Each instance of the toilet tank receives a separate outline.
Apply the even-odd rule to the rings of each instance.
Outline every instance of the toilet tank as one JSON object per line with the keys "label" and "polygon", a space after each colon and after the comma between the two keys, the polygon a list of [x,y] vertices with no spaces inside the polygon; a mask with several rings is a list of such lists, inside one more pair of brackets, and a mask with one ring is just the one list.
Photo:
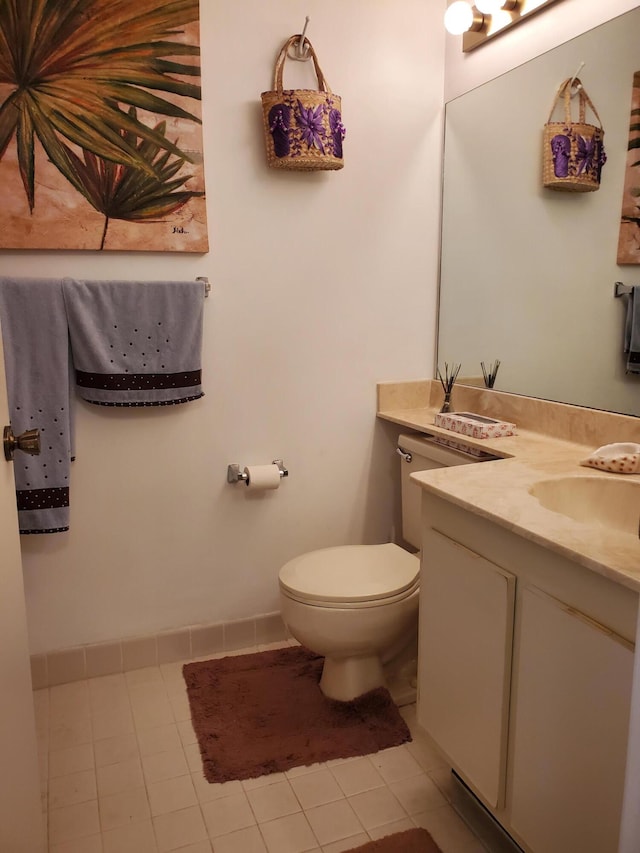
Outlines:
{"label": "toilet tank", "polygon": [[414,472],[491,460],[497,457],[479,450],[480,456],[462,450],[443,446],[435,442],[432,436],[417,433],[400,435],[398,439],[398,449],[401,467],[401,486],[403,539],[417,549],[421,549],[421,502],[422,488],[410,479],[410,474]]}

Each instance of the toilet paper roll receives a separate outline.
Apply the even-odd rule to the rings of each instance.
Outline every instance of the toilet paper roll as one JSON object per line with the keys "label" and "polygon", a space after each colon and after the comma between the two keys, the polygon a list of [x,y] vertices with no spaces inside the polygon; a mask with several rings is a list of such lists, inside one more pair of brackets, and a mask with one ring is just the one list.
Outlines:
{"label": "toilet paper roll", "polygon": [[267,465],[246,466],[243,471],[247,476],[246,484],[249,491],[263,491],[277,489],[280,485],[281,480],[280,473],[278,466],[274,464],[265,464]]}

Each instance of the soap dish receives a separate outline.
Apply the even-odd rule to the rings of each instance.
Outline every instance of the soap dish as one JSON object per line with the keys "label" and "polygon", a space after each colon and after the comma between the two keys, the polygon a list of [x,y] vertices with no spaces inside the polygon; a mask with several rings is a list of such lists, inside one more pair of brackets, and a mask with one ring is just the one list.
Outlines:
{"label": "soap dish", "polygon": [[444,429],[479,439],[494,438],[516,435],[516,428],[515,424],[494,419],[471,412],[461,412],[459,413],[438,413],[435,417],[435,425]]}

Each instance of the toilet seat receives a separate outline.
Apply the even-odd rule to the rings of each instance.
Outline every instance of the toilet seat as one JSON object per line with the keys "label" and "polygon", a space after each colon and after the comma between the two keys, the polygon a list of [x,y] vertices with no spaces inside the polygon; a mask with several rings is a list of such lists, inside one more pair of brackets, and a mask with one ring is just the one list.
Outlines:
{"label": "toilet seat", "polygon": [[281,568],[279,578],[281,592],[293,600],[315,606],[350,608],[387,605],[411,596],[419,587],[419,559],[393,543],[379,545],[341,546],[313,551],[292,559]]}

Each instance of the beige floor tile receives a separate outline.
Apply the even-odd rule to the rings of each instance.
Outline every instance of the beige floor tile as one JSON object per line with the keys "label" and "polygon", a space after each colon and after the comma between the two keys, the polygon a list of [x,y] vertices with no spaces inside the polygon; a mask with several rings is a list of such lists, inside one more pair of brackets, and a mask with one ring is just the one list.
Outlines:
{"label": "beige floor tile", "polygon": [[88,691],[90,699],[90,706],[92,714],[115,710],[123,706],[128,707],[128,693],[124,674],[120,673],[91,679],[88,683]]}
{"label": "beige floor tile", "polygon": [[133,707],[133,715],[135,726],[137,730],[158,727],[171,724],[175,721],[171,705],[168,698],[163,701],[156,703],[141,704]]}
{"label": "beige floor tile", "polygon": [[138,742],[135,734],[132,732],[101,739],[94,740],[93,748],[96,767],[102,767],[132,760],[139,757],[139,753]]}
{"label": "beige floor tile", "polygon": [[98,834],[100,830],[100,825],[97,801],[93,800],[84,803],[49,810],[49,838],[50,844],[58,844]]}
{"label": "beige floor tile", "polygon": [[348,762],[333,766],[329,769],[347,797],[384,786],[384,781],[367,756]]}
{"label": "beige floor tile", "polygon": [[241,782],[236,780],[224,783],[209,783],[200,771],[191,774],[192,780],[199,802],[203,803],[242,793],[243,790]]}
{"label": "beige floor tile", "polygon": [[94,835],[73,841],[63,842],[59,844],[53,844],[49,846],[49,853],[103,853],[103,843],[101,835]]}
{"label": "beige floor tile", "polygon": [[116,698],[111,701],[101,703],[96,707],[92,709],[91,716],[92,721],[98,720],[100,725],[105,718],[112,717],[123,718],[131,714],[131,706],[128,697],[125,692],[125,694]]}
{"label": "beige floor tile", "polygon": [[183,746],[186,746],[197,743],[197,737],[192,724],[190,720],[188,721],[180,721],[176,723],[177,727]]}
{"label": "beige floor tile", "polygon": [[344,798],[344,793],[329,768],[290,779],[290,784],[303,809],[325,804]]}
{"label": "beige floor tile", "polygon": [[179,777],[173,778],[147,784],[147,789],[152,816],[178,811],[197,805],[198,802],[190,774]]}
{"label": "beige floor tile", "polygon": [[148,783],[152,783],[162,781],[180,776],[191,775],[183,749],[180,748],[146,756],[142,759],[142,764],[145,778]]}
{"label": "beige floor tile", "polygon": [[408,814],[412,815],[433,808],[439,808],[447,803],[445,798],[432,780],[424,774],[390,783],[388,787],[398,799]]}
{"label": "beige floor tile", "polygon": [[198,743],[194,743],[184,747],[184,752],[191,772],[194,773],[198,772],[202,775],[203,771],[203,762]]}
{"label": "beige floor tile", "polygon": [[93,738],[91,720],[89,715],[66,723],[58,723],[50,728],[49,739],[49,749],[54,750],[65,749],[74,746],[91,743]]}
{"label": "beige floor tile", "polygon": [[322,853],[343,853],[343,851],[350,851],[353,849],[363,845],[371,840],[367,833],[362,832],[357,835],[322,846]]}
{"label": "beige floor tile", "polygon": [[212,848],[211,844],[208,840],[194,843],[184,847],[179,848],[178,853],[212,853]]}
{"label": "beige floor tile", "polygon": [[371,762],[387,784],[402,779],[420,774],[423,772],[420,765],[404,745],[403,746],[381,751],[369,757]]}
{"label": "beige floor tile", "polygon": [[199,807],[191,807],[183,810],[153,817],[153,822],[159,853],[166,853],[183,848],[189,845],[207,840],[207,830]]}
{"label": "beige floor tile", "polygon": [[352,796],[348,801],[366,830],[407,817],[407,813],[388,787],[375,789]]}
{"label": "beige floor tile", "polygon": [[210,838],[214,839],[225,834],[254,825],[256,821],[245,792],[201,804],[202,811]]}
{"label": "beige floor tile", "polygon": [[154,830],[151,821],[147,820],[116,828],[103,833],[103,843],[104,853],[157,853],[157,845]]}
{"label": "beige floor tile", "polygon": [[149,705],[168,702],[168,695],[166,686],[164,680],[162,680],[152,682],[130,685],[128,691],[130,701],[133,709],[139,708],[143,708]]}
{"label": "beige floor tile", "polygon": [[460,786],[454,780],[451,769],[446,767],[428,771],[427,775],[433,781],[447,801],[451,804],[458,803],[464,795],[461,792]]}
{"label": "beige floor tile", "polygon": [[247,791],[257,788],[275,784],[286,780],[286,776],[285,773],[277,772],[279,773],[266,774],[261,776],[248,779],[242,781],[243,788]]}
{"label": "beige floor tile", "polygon": [[98,767],[96,772],[99,798],[134,789],[144,787],[144,779],[140,759],[137,757],[123,762]]}
{"label": "beige floor tile", "polygon": [[294,793],[290,783],[286,780],[275,784],[249,790],[246,794],[258,824],[301,811],[301,806]]}
{"label": "beige floor tile", "polygon": [[[210,784],[205,780],[199,749],[193,726],[180,662],[43,689],[34,695],[41,732],[38,742],[44,809],[49,808],[50,853],[312,853],[342,853],[375,838],[416,825],[425,826],[445,853],[486,853],[486,848],[447,802],[455,800],[450,771],[439,750],[418,727],[414,705],[400,709],[415,738],[409,743],[368,756],[330,761],[249,780]],[[252,653],[254,649],[233,652]]]}
{"label": "beige floor tile", "polygon": [[288,779],[292,779],[302,775],[305,775],[309,773],[314,773],[327,767],[326,762],[320,762],[309,765],[305,765],[292,768],[284,773]]}
{"label": "beige floor tile", "polygon": [[169,700],[175,721],[187,721],[191,720],[191,709],[185,692],[184,695],[180,694],[169,694]]}
{"label": "beige floor tile", "polygon": [[91,721],[93,729],[93,740],[99,740],[109,738],[119,735],[133,733],[134,731],[133,717],[131,711],[128,707],[123,707],[117,710],[96,712],[92,717]]}
{"label": "beige floor tile", "polygon": [[207,840],[208,841],[203,841],[194,843],[184,847],[179,848],[178,853],[212,853],[211,843]]}
{"label": "beige floor tile", "polygon": [[486,849],[457,814],[450,805],[413,815],[413,819],[416,825],[424,828],[428,831],[444,853],[486,853]]}
{"label": "beige floor tile", "polygon": [[89,693],[87,681],[78,681],[59,685],[49,688],[49,713],[54,712],[61,708],[73,708],[77,710],[85,709],[88,713],[90,707],[89,700]]}
{"label": "beige floor tile", "polygon": [[252,826],[216,838],[215,843],[215,853],[267,853],[267,848],[258,827]]}
{"label": "beige floor tile", "polygon": [[167,725],[137,731],[137,737],[140,753],[143,757],[157,753],[182,748],[182,740],[177,725],[173,722]]}
{"label": "beige floor tile", "polygon": [[49,778],[56,778],[56,777],[94,768],[94,758],[93,749],[91,743],[86,743],[64,749],[50,751],[48,755],[48,772]]}
{"label": "beige floor tile", "polygon": [[352,808],[348,800],[342,800],[319,806],[306,810],[305,814],[320,845],[325,845],[359,833],[365,828]]}
{"label": "beige floor tile", "polygon": [[52,710],[48,715],[49,723],[49,729],[64,727],[74,727],[90,719],[90,714],[88,710],[84,708],[77,708],[73,706],[65,706]]}
{"label": "beige floor tile", "polygon": [[402,819],[373,828],[369,829],[368,832],[372,839],[379,839],[391,834],[405,831],[409,829],[415,828],[415,824],[410,817]]}
{"label": "beige floor tile", "polygon": [[51,779],[49,783],[49,807],[52,809],[64,807],[97,799],[96,779],[95,770],[91,768]]}
{"label": "beige floor tile", "polygon": [[440,751],[426,735],[417,735],[412,742],[406,744],[406,748],[416,760],[424,771],[429,772],[433,770],[444,769],[449,769],[449,766]]}
{"label": "beige floor tile", "polygon": [[164,682],[163,676],[159,666],[151,666],[124,672],[127,687],[133,687],[145,684],[160,683]]}
{"label": "beige floor tile", "polygon": [[145,788],[140,788],[99,798],[100,820],[103,832],[111,829],[150,819],[150,810]]}
{"label": "beige floor tile", "polygon": [[262,824],[260,829],[269,853],[306,853],[318,849],[318,842],[305,816],[301,813],[297,813]]}

